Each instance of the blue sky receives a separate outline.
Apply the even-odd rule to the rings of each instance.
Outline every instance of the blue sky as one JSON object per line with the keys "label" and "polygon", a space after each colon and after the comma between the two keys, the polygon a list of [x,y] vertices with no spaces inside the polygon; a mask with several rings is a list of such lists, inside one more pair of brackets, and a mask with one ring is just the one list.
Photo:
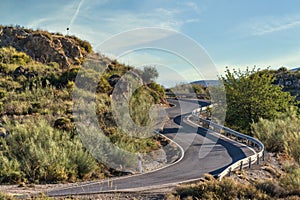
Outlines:
{"label": "blue sky", "polygon": [[[0,25],[13,25],[18,24],[29,28],[50,30],[48,31],[55,32],[67,33],[66,28],[69,27],[69,33],[91,42],[95,49],[99,50],[103,53],[108,53],[104,50],[96,48],[105,41],[109,43],[112,36],[134,29],[148,27],[154,27],[176,31],[184,36],[188,37],[205,50],[215,65],[218,72],[222,74],[226,67],[245,69],[246,66],[264,68],[270,66],[275,69],[284,66],[291,69],[300,66],[300,1],[292,0],[200,0],[175,1],[171,0],[140,0],[136,1],[114,0],[82,0],[64,1],[60,0],[44,1],[29,0],[25,1],[11,0],[2,0],[0,6]],[[176,74],[182,77],[175,81],[189,81],[199,79],[214,79],[215,75],[210,75],[198,67],[200,72],[194,72],[194,67],[179,56],[171,53],[161,53],[157,51],[143,50],[145,51],[135,51],[118,58],[124,62],[134,65],[154,64],[171,68],[168,75],[166,68],[160,72],[165,73],[161,78],[171,80]],[[143,40],[139,40],[139,47],[155,41],[163,41],[162,39],[169,36],[165,34],[156,33],[151,35],[151,41],[146,40],[150,34]],[[182,48],[174,39],[172,48]],[[121,45],[132,45],[132,41],[127,44],[125,39]]]}

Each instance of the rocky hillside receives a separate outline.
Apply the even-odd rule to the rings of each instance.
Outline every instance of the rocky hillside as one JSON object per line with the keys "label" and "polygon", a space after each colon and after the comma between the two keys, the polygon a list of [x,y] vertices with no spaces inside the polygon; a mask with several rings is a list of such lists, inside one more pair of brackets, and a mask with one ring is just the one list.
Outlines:
{"label": "rocky hillside", "polygon": [[[121,77],[129,72],[134,73],[134,79],[123,80],[122,85],[125,91],[130,91],[131,82],[135,82],[142,84],[133,94],[129,102],[130,112],[133,121],[140,125],[146,125],[150,123],[149,111],[152,105],[164,102],[164,89],[158,84],[154,82],[157,72],[153,69],[145,70],[136,70],[132,67],[111,60],[93,52],[90,44],[73,36],[65,36],[38,30],[37,31],[16,27],[6,27],[0,26],[0,183],[43,183],[74,182],[80,180],[96,179],[113,176],[136,172],[136,158],[121,160],[114,159],[115,155],[120,156],[119,152],[112,149],[107,150],[104,145],[98,145],[97,154],[102,159],[95,159],[83,146],[76,128],[76,116],[72,115],[80,108],[74,108],[73,98],[74,90],[81,95],[81,99],[95,99],[84,104],[89,109],[89,103],[94,106],[99,126],[107,139],[127,152],[146,154],[163,146],[167,143],[157,136],[136,138],[129,135],[138,133],[133,130],[128,134],[119,129],[114,119],[111,95]],[[157,154],[152,163],[149,156],[145,158],[149,163],[147,170],[151,168],[160,167],[161,162],[155,162],[167,160],[160,158],[165,155],[162,151],[161,156]],[[103,72],[99,75],[99,62],[104,63],[106,67]],[[75,85],[76,77],[80,77],[84,84]],[[82,67],[83,60],[90,68]],[[89,91],[96,85],[95,94]],[[145,78],[150,79],[151,83],[145,82]],[[120,95],[125,95],[121,91]],[[110,156],[106,153],[110,151]],[[105,166],[109,162],[110,166]]]}
{"label": "rocky hillside", "polygon": [[87,42],[79,39],[73,36],[64,36],[60,34],[52,34],[48,32],[44,31],[27,29],[16,27],[0,26],[0,47],[14,47],[18,51],[24,52],[35,60],[40,62],[46,64],[53,62],[58,63],[62,68],[66,68],[71,65],[75,65],[80,64],[85,56],[92,51],[91,45]]}

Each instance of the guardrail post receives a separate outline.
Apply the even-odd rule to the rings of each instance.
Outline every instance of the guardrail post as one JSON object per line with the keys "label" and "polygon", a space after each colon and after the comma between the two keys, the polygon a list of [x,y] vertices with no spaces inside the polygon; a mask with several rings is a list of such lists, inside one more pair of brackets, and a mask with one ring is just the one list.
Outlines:
{"label": "guardrail post", "polygon": [[254,165],[255,163],[260,164],[260,159],[265,162],[265,157],[264,146],[260,141],[254,138],[243,134],[226,127],[220,128],[220,125],[206,119],[203,119],[201,114],[204,109],[201,108],[196,110],[193,114],[193,115],[197,117],[199,122],[203,127],[214,131],[218,133],[222,134],[230,139],[249,146],[250,147],[257,148],[255,147],[259,148],[254,150],[258,153],[254,153],[257,157],[252,156],[247,158],[249,159],[248,160],[244,159],[239,161],[237,161],[233,164],[227,167],[224,171],[219,174],[219,180],[221,180],[223,176],[228,175],[226,176],[230,176],[232,172],[232,166],[235,166],[234,169],[239,167],[241,172],[244,166],[246,167],[248,163],[249,170],[252,166],[252,161]]}
{"label": "guardrail post", "polygon": [[251,161],[251,157],[249,157],[249,170],[251,167],[251,163],[252,165]]}
{"label": "guardrail post", "polygon": [[232,175],[231,174],[232,169],[230,168],[229,167],[228,176]]}
{"label": "guardrail post", "polygon": [[140,153],[138,153],[138,163],[139,173],[143,174],[141,173],[143,173],[142,166],[142,161]]}

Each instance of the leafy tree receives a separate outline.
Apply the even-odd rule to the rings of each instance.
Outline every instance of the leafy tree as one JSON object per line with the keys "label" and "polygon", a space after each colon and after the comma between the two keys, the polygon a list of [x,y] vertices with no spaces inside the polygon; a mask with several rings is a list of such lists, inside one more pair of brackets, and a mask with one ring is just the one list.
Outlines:
{"label": "leafy tree", "polygon": [[225,76],[221,78],[224,83],[226,91],[227,106],[226,123],[227,125],[240,131],[243,131],[250,134],[251,127],[251,123],[256,122],[261,118],[268,119],[274,119],[278,114],[286,111],[295,100],[289,93],[282,91],[282,87],[272,84],[275,78],[274,75],[267,70],[262,71],[254,69],[250,70],[248,69],[244,72],[237,70],[233,70],[233,72],[228,69],[227,68]]}
{"label": "leafy tree", "polygon": [[150,82],[155,80],[159,76],[158,72],[156,68],[151,66],[146,66],[146,68],[145,66],[142,74],[142,78],[145,83],[150,83]]}

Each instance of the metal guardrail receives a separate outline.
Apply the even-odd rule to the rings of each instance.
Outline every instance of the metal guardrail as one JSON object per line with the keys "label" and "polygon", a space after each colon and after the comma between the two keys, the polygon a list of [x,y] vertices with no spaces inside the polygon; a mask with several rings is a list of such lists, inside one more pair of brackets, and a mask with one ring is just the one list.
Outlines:
{"label": "metal guardrail", "polygon": [[223,177],[224,177],[231,174],[231,172],[237,169],[241,170],[246,167],[252,168],[251,167],[251,165],[255,163],[259,164],[260,160],[260,159],[264,160],[264,146],[262,142],[257,139],[247,135],[238,132],[231,129],[227,127],[222,126],[211,121],[206,119],[201,118],[201,113],[207,109],[206,107],[202,107],[193,111],[192,114],[195,117],[201,122],[204,124],[204,127],[217,133],[241,143],[242,143],[254,149],[256,153],[253,155],[237,161],[232,164],[225,169],[217,176],[220,181]]}

